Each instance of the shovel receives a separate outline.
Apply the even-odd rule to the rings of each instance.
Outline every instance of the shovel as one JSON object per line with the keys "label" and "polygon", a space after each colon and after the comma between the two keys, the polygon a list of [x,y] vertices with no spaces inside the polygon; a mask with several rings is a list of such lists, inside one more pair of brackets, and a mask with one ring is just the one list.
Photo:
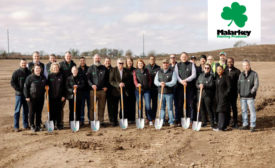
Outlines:
{"label": "shovel", "polygon": [[100,121],[96,120],[97,112],[96,114],[97,109],[96,96],[96,88],[94,91],[94,119],[95,120],[91,121],[90,125],[91,123],[91,129],[94,131],[98,131],[100,127]]}
{"label": "shovel", "polygon": [[161,90],[161,96],[159,102],[159,118],[156,118],[155,123],[155,129],[159,130],[160,129],[162,128],[163,124],[163,119],[161,119],[161,108],[162,104],[163,92],[164,87],[162,85]]}
{"label": "shovel", "polygon": [[186,85],[184,85],[184,113],[185,117],[183,118],[181,118],[181,124],[184,129],[188,129],[190,125],[190,118],[187,118],[186,105]]}
{"label": "shovel", "polygon": [[193,130],[198,131],[200,130],[202,123],[203,122],[199,122],[199,119],[200,107],[201,102],[202,90],[204,88],[200,88],[200,94],[198,108],[197,117],[197,121],[194,121],[192,127]]}
{"label": "shovel", "polygon": [[119,120],[119,124],[122,129],[126,129],[128,126],[128,120],[126,119],[124,119],[124,108],[123,95],[123,91],[122,87],[120,87],[121,97],[121,105],[122,111],[121,109],[122,113],[122,119]]}
{"label": "shovel", "polygon": [[139,86],[139,102],[138,115],[138,119],[136,119],[136,125],[137,129],[143,129],[144,127],[144,118],[141,118],[141,86]]}
{"label": "shovel", "polygon": [[49,110],[50,112],[49,103],[49,93],[48,95],[49,86],[47,85],[45,86],[46,92],[47,105],[48,115],[48,121],[46,121],[45,126],[48,131],[49,132],[53,132],[54,130],[54,122],[51,120],[50,122],[50,114]]}
{"label": "shovel", "polygon": [[70,121],[70,125],[73,132],[77,132],[79,129],[79,121],[76,121],[76,90],[77,92],[76,88],[77,90],[77,85],[74,85],[74,121]]}

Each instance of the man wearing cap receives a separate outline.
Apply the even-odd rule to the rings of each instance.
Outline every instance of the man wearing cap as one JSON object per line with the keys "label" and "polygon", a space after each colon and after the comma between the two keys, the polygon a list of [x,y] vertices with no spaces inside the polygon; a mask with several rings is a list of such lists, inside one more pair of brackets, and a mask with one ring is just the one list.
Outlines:
{"label": "man wearing cap", "polygon": [[159,70],[156,75],[154,80],[154,84],[158,87],[159,99],[161,96],[161,88],[164,87],[163,92],[163,96],[161,102],[162,100],[161,113],[161,117],[164,121],[165,119],[165,115],[166,103],[167,105],[169,121],[168,122],[170,126],[174,126],[174,122],[173,105],[173,86],[175,86],[177,82],[177,76],[175,72],[170,68],[169,67],[169,61],[168,59],[164,59],[162,62],[163,64],[162,69]]}
{"label": "man wearing cap", "polygon": [[217,66],[222,66],[224,70],[226,68],[226,64],[227,56],[226,52],[223,51],[219,53],[220,60],[218,60],[220,61],[216,63],[214,69],[215,67],[215,74],[216,72]]}
{"label": "man wearing cap", "polygon": [[178,85],[179,89],[178,96],[179,100],[178,101],[178,114],[176,114],[176,121],[179,123],[183,115],[183,109],[184,95],[184,91],[183,86],[186,86],[186,105],[187,117],[191,117],[192,121],[193,120],[196,118],[194,114],[193,104],[194,94],[194,90],[193,88],[195,87],[193,82],[192,82],[196,77],[196,70],[195,65],[191,62],[188,61],[188,54],[185,52],[184,51],[181,55],[181,62],[177,63],[176,68],[175,66],[175,71],[177,75],[178,83],[179,81],[180,85]]}
{"label": "man wearing cap", "polygon": [[241,73],[239,69],[237,69],[234,65],[234,59],[231,57],[230,56],[227,60],[227,66],[225,69],[225,73],[230,79],[231,84],[230,97],[229,95],[230,100],[229,105],[230,103],[230,111],[227,118],[228,119],[227,124],[229,124],[231,119],[231,107],[232,109],[233,114],[233,118],[232,127],[234,128],[238,128],[238,122],[237,118],[238,116],[237,105],[238,91],[237,87],[238,85],[238,81],[240,73]]}

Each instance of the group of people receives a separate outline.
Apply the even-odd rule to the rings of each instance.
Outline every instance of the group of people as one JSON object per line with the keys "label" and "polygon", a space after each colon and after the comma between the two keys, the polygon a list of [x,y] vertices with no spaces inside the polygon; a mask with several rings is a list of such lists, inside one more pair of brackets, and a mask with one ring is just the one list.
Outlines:
{"label": "group of people", "polygon": [[[199,66],[196,65],[196,57],[192,56],[190,59],[188,53],[184,52],[180,54],[180,62],[176,62],[176,54],[171,54],[169,59],[164,59],[161,66],[156,64],[156,58],[153,56],[149,56],[149,63],[147,66],[141,58],[137,59],[135,68],[134,61],[131,57],[127,57],[125,61],[118,57],[116,67],[111,67],[111,58],[105,58],[104,64],[101,64],[101,57],[98,53],[93,56],[93,63],[90,67],[86,65],[85,57],[80,57],[78,68],[72,58],[71,52],[65,52],[64,61],[57,63],[55,54],[49,55],[49,62],[45,65],[41,62],[39,52],[33,52],[33,61],[28,63],[25,59],[20,59],[20,68],[13,73],[11,80],[11,86],[15,89],[16,95],[16,99],[14,117],[14,130],[19,132],[19,122],[20,110],[23,105],[23,123],[24,129],[30,129],[34,131],[40,131],[42,123],[41,118],[44,102],[45,92],[45,86],[49,86],[49,102],[50,120],[53,120],[56,128],[59,129],[64,129],[64,107],[68,99],[69,105],[69,121],[75,120],[80,121],[80,125],[84,127],[85,111],[85,104],[87,104],[87,116],[89,121],[94,121],[94,91],[96,95],[98,119],[103,126],[107,124],[104,121],[104,113],[107,102],[108,118],[112,126],[118,126],[118,118],[122,118],[121,93],[123,94],[124,108],[124,118],[128,118],[129,124],[134,124],[137,110],[141,110],[141,118],[146,118],[146,124],[152,127],[157,116],[157,111],[158,103],[161,103],[160,112],[160,116],[169,126],[181,126],[181,118],[187,117],[196,122],[198,100],[201,99],[199,120],[202,121],[202,127],[206,127],[209,122],[214,131],[225,131],[231,125],[232,128],[238,128],[238,120],[237,99],[239,94],[242,114],[242,127],[239,129],[255,131],[256,123],[256,114],[254,102],[259,84],[257,73],[251,69],[249,60],[242,61],[243,72],[236,68],[232,57],[227,58],[226,53],[222,51],[219,55],[220,59],[216,64],[212,56],[201,55],[199,61]],[[76,118],[74,118],[74,95],[76,95]],[[138,107],[140,97],[145,106],[145,116],[143,116],[143,103]],[[250,113],[250,127],[248,121],[248,105]],[[233,117],[231,117],[231,109],[233,113]],[[167,109],[168,115],[165,114]]]}

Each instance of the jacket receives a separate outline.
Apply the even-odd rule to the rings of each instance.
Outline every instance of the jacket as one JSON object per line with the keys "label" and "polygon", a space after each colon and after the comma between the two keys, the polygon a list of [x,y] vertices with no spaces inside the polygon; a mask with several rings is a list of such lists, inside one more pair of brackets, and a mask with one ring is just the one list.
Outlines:
{"label": "jacket", "polygon": [[15,95],[20,96],[24,95],[23,92],[24,88],[24,84],[27,77],[31,74],[29,70],[26,68],[22,69],[24,68],[19,68],[19,69],[15,71],[12,75],[11,82],[10,80],[11,85],[14,89],[15,91]]}

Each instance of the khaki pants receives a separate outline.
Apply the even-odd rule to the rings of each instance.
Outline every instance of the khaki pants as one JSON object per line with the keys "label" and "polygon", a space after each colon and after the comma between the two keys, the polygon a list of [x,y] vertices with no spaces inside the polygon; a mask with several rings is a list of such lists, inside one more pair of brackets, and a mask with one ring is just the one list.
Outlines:
{"label": "khaki pants", "polygon": [[[100,120],[98,121],[102,122],[104,121],[104,114],[106,102],[106,92],[103,90],[99,90],[101,91],[96,91],[97,108],[97,110],[98,116],[96,116],[96,120]],[[94,92],[92,89],[90,92],[90,112],[89,110],[90,120],[93,121],[94,119]]]}

